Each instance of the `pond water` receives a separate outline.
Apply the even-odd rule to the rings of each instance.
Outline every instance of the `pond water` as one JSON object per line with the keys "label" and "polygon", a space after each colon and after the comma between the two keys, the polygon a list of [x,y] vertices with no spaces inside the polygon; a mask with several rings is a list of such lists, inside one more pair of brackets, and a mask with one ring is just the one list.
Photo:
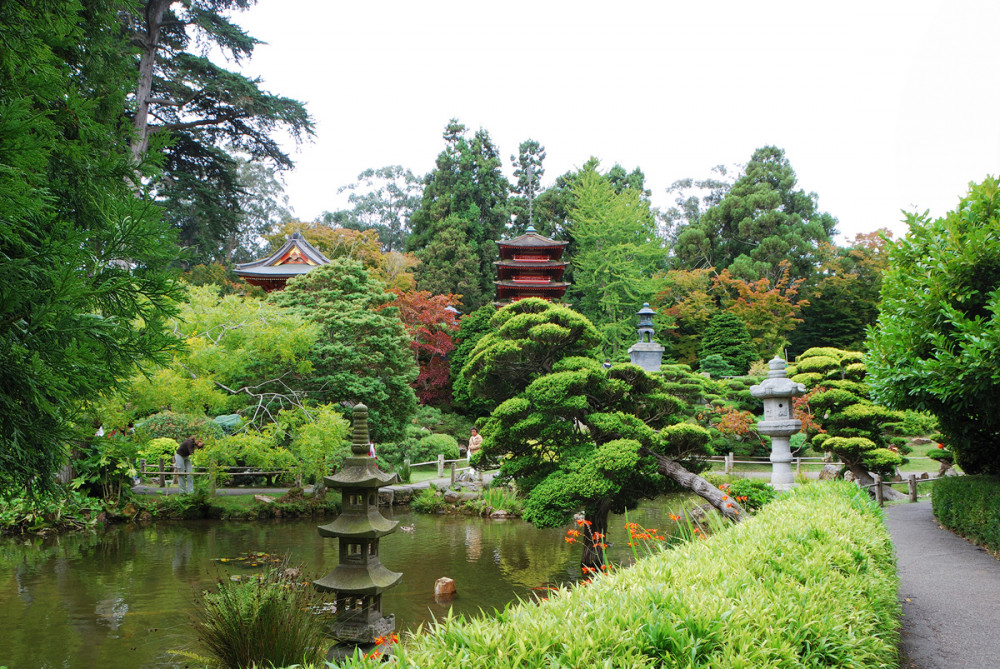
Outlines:
{"label": "pond water", "polygon": [[[311,519],[249,522],[217,521],[163,522],[144,527],[128,525],[115,526],[99,532],[51,537],[20,537],[0,540],[0,666],[16,669],[82,668],[125,669],[192,666],[189,660],[170,651],[194,650],[191,624],[201,592],[213,588],[219,577],[256,570],[217,561],[254,551],[285,555],[311,579],[325,574],[337,564],[336,541],[319,537],[315,526],[328,521]],[[457,613],[472,615],[498,608],[547,586],[578,579],[580,548],[564,542],[566,528],[539,530],[519,520],[494,521],[467,516],[433,516],[383,509],[384,514],[414,528],[413,533],[397,532],[381,540],[381,560],[388,568],[404,573],[401,583],[384,594],[382,610],[396,614],[397,630],[407,630],[447,614],[449,606]],[[683,499],[666,495],[629,514],[629,519],[646,527],[668,528],[668,514],[681,508]],[[624,563],[631,558],[622,518],[612,518],[610,560]],[[434,581],[443,575],[455,579],[459,595],[449,604],[436,604],[433,595]]]}

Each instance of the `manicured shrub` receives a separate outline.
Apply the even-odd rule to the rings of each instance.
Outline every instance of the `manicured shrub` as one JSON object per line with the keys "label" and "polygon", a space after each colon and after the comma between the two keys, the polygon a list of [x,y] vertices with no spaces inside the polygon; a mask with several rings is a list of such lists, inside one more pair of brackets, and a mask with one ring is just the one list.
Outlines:
{"label": "manicured shrub", "polygon": [[221,438],[225,434],[222,426],[203,416],[168,411],[164,411],[148,417],[136,424],[136,430],[140,440],[168,437],[180,442],[192,436],[207,439]]}
{"label": "manicured shrub", "polygon": [[743,478],[724,485],[729,496],[733,498],[745,509],[752,513],[756,513],[767,504],[773,500],[777,493],[766,480]]}
{"label": "manicured shrub", "polygon": [[173,458],[178,447],[178,442],[174,439],[167,437],[153,438],[141,448],[138,453],[139,457],[145,459],[148,466],[156,466],[161,457],[167,466],[171,466],[173,462]]}
{"label": "manicured shrub", "polygon": [[703,336],[699,357],[704,360],[713,355],[719,355],[727,365],[734,369],[736,374],[746,374],[752,362],[756,360],[758,356],[745,324],[731,312],[721,312],[712,318]]}
{"label": "manicured shrub", "polygon": [[416,450],[408,454],[412,462],[418,462],[436,459],[439,454],[444,454],[445,460],[456,459],[460,458],[460,450],[456,439],[450,435],[440,434],[432,434],[424,436],[418,443]]}
{"label": "manicured shrub", "polygon": [[932,506],[933,512],[939,523],[945,527],[977,544],[985,547],[995,554],[1000,553],[1000,493],[1000,478],[986,475],[944,478],[934,482],[932,497]]}
{"label": "manicured shrub", "polygon": [[[896,650],[899,610],[893,548],[878,508],[865,494],[849,484],[834,482],[807,485],[768,505],[758,515],[704,540],[697,540],[638,561],[635,566],[595,578],[590,585],[560,590],[547,601],[511,606],[490,616],[470,620],[450,616],[404,643],[397,651],[397,666],[402,668],[458,666],[473,668],[616,667],[754,668],[759,667],[897,667]],[[349,660],[340,667],[374,667],[377,661]]]}

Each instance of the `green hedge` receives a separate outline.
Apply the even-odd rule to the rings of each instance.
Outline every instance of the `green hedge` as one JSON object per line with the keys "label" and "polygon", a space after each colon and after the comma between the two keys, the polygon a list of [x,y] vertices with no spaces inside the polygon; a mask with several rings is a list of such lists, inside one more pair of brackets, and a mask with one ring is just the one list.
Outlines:
{"label": "green hedge", "polygon": [[[776,667],[896,667],[899,611],[893,548],[879,510],[867,495],[847,483],[833,482],[807,485],[765,507],[757,516],[706,540],[697,540],[643,560],[632,567],[599,577],[590,585],[557,592],[548,602],[519,604],[489,617],[474,620],[446,619],[423,634],[404,641],[397,654],[399,667],[709,667],[721,669]],[[341,667],[376,666],[373,661],[351,660]]]}
{"label": "green hedge", "polygon": [[934,515],[940,524],[956,533],[986,548],[995,554],[1000,553],[1000,478],[982,475],[945,478],[934,482],[932,497],[932,507]]}

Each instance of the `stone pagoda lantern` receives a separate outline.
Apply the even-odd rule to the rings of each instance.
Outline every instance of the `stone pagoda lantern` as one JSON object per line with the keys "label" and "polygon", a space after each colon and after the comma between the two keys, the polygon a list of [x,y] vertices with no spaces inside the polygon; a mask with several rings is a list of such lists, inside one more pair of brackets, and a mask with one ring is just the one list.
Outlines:
{"label": "stone pagoda lantern", "polygon": [[336,610],[331,632],[340,644],[331,650],[330,656],[352,654],[355,647],[373,648],[375,638],[387,636],[396,628],[394,615],[383,616],[381,609],[381,593],[398,583],[403,575],[391,571],[381,564],[379,556],[379,538],[394,532],[399,521],[391,521],[382,516],[378,508],[378,489],[395,480],[395,475],[378,470],[375,457],[369,457],[368,412],[366,405],[357,404],[353,411],[352,457],[348,457],[337,474],[323,478],[327,487],[340,490],[342,494],[342,513],[331,523],[318,528],[319,534],[326,538],[337,538],[339,545],[339,564],[328,574],[313,583],[319,591],[336,593]]}
{"label": "stone pagoda lantern", "polygon": [[764,406],[763,420],[757,424],[758,432],[771,438],[771,456],[772,469],[771,486],[777,490],[786,490],[794,487],[794,478],[791,468],[790,436],[800,431],[801,421],[793,418],[793,397],[805,393],[805,386],[788,379],[786,373],[786,362],[778,356],[768,362],[769,369],[768,378],[758,385],[754,385],[749,389],[752,396],[763,400]]}
{"label": "stone pagoda lantern", "polygon": [[664,347],[655,342],[653,338],[654,332],[652,318],[656,312],[651,309],[649,303],[644,303],[643,308],[639,311],[638,342],[628,349],[631,363],[640,367],[647,372],[660,372]]}

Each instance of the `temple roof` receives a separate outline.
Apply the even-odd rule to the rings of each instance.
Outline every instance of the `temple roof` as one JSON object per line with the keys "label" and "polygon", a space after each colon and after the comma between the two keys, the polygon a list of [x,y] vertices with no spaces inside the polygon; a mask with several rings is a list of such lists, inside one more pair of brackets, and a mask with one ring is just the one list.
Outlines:
{"label": "temple roof", "polygon": [[330,592],[336,592],[339,594],[372,595],[377,594],[394,585],[401,579],[402,574],[393,572],[384,567],[380,562],[355,565],[339,564],[326,576],[313,582],[314,586],[321,591]]}
{"label": "temple roof", "polygon": [[506,240],[500,240],[496,242],[499,246],[527,248],[540,248],[565,247],[569,243],[566,241],[557,241],[538,234],[533,227],[529,227],[525,233],[512,239]]}
{"label": "temple roof", "polygon": [[306,273],[318,265],[325,265],[331,261],[303,238],[300,232],[295,231],[279,249],[267,257],[256,261],[236,265],[235,274],[242,276],[259,276],[263,277],[278,276],[292,276]]}
{"label": "temple roof", "polygon": [[527,262],[509,259],[502,259],[498,261],[494,261],[494,265],[520,269],[545,268],[559,268],[569,266],[569,261],[551,260],[531,262]]}
{"label": "temple roof", "polygon": [[536,282],[528,281],[520,281],[516,282],[511,280],[506,280],[494,281],[494,284],[499,287],[520,288],[533,290],[542,289],[566,289],[571,284],[563,282],[547,282],[544,279]]}

